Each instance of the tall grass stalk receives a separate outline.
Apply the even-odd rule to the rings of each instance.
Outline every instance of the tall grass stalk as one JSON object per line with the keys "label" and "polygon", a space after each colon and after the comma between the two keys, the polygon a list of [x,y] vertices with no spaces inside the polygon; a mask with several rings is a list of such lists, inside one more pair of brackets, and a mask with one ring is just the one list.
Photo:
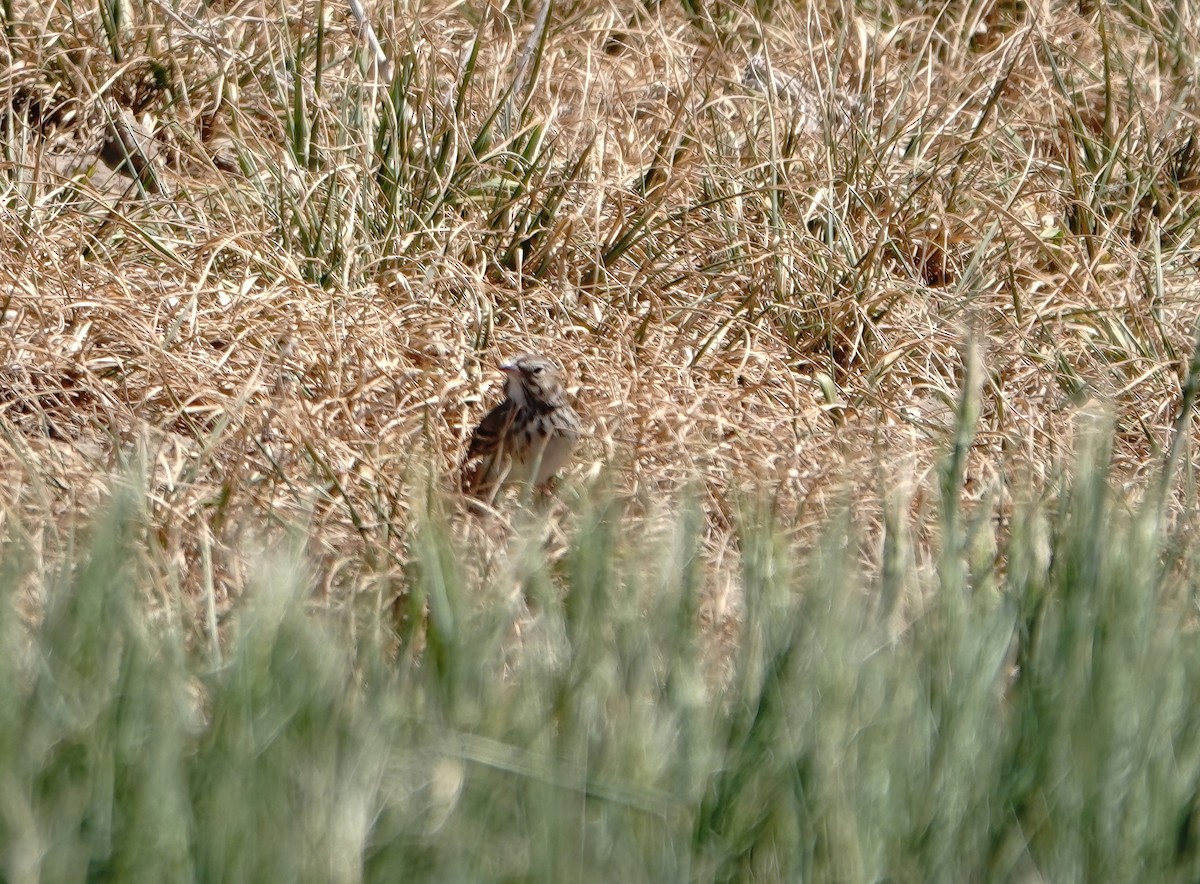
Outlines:
{"label": "tall grass stalk", "polygon": [[[1048,504],[1020,508],[995,564],[973,558],[965,532],[981,529],[963,516],[942,520],[944,561],[931,572],[907,569],[916,586],[898,603],[897,567],[873,577],[857,564],[855,528],[846,518],[829,525],[819,549],[799,551],[769,517],[747,507],[738,527],[744,607],[734,653],[718,666],[712,630],[701,625],[701,512],[684,500],[669,531],[653,544],[629,530],[618,499],[578,502],[566,557],[546,559],[544,514],[518,518],[508,565],[474,578],[439,508],[430,507],[411,543],[409,629],[396,652],[371,637],[391,634],[384,622],[349,635],[344,618],[305,606],[312,588],[299,551],[267,551],[246,602],[225,625],[220,658],[169,618],[151,617],[138,543],[140,501],[122,493],[53,584],[36,628],[17,620],[11,597],[3,607],[0,691],[0,860],[6,880],[472,880],[596,881],[901,880],[1194,880],[1199,873],[1200,649],[1184,570],[1160,568],[1163,528],[1155,511],[1133,512],[1109,491],[1104,439],[1085,449],[1069,489]],[[890,537],[890,561],[915,561],[903,537]],[[23,579],[16,564],[4,572],[10,587]]]}

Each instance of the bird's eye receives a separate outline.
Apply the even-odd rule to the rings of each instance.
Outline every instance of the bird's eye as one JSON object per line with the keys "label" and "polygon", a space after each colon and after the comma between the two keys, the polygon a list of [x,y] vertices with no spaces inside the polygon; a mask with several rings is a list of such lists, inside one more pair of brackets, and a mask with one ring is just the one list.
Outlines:
{"label": "bird's eye", "polygon": [[534,368],[532,373],[536,376],[541,375],[544,371],[544,366],[539,365]]}

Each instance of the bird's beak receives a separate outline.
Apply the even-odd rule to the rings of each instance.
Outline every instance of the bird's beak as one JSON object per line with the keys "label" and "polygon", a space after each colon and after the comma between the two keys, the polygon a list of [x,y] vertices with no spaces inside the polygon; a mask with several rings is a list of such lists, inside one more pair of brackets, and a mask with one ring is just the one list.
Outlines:
{"label": "bird's beak", "polygon": [[508,375],[515,375],[518,371],[518,367],[515,360],[509,360],[504,362],[500,363],[499,367],[501,371]]}

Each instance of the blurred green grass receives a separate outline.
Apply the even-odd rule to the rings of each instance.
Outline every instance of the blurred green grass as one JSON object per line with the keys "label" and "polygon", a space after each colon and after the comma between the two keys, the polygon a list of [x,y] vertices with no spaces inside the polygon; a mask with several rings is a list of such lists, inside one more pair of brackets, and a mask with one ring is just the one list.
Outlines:
{"label": "blurred green grass", "polygon": [[[616,499],[580,500],[566,558],[546,562],[537,515],[514,538],[522,565],[515,578],[533,613],[519,642],[497,586],[472,585],[447,525],[432,514],[412,539],[408,632],[396,637],[388,610],[350,631],[345,613],[305,605],[313,589],[299,552],[269,552],[215,663],[207,649],[190,649],[186,625],[150,613],[135,540],[141,501],[125,490],[91,527],[73,563],[52,579],[45,616],[32,630],[5,603],[0,678],[0,875],[6,881],[783,881],[1194,881],[1200,873],[1200,823],[1195,814],[1200,776],[1200,654],[1188,539],[1170,536],[1152,501],[1136,512],[1108,491],[1106,446],[1096,443],[1057,499],[1021,507],[995,553],[966,542],[970,518],[947,519],[940,548],[959,562],[865,573],[856,563],[850,521],[830,525],[818,550],[794,549],[769,517],[747,507],[739,530],[744,608],[737,647],[722,680],[704,675],[711,644],[698,615],[700,513],[684,501],[656,560],[639,554]],[[901,619],[888,598],[922,599]],[[13,556],[5,580],[15,587],[22,569]]]}

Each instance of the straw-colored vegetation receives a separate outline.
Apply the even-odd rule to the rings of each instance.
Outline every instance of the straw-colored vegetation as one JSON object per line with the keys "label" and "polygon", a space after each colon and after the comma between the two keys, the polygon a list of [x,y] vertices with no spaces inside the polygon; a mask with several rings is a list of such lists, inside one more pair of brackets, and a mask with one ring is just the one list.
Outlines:
{"label": "straw-colored vegetation", "polygon": [[[0,0],[0,535],[20,626],[5,621],[0,732],[0,877],[15,881],[95,876],[389,881],[415,868],[447,880],[1008,880],[1133,879],[1148,868],[1193,881],[1197,870],[1194,663],[1194,429],[1200,200],[1200,18],[1188,4],[881,0],[833,2],[227,2]],[[529,507],[515,491],[485,518],[462,505],[455,471],[472,428],[500,395],[498,360],[530,348],[563,362],[588,435],[553,500]],[[1112,434],[1073,492],[1068,469],[1088,428]]]}
{"label": "straw-colored vegetation", "polygon": [[49,568],[69,545],[70,514],[94,507],[114,467],[144,471],[149,497],[147,562],[182,600],[214,593],[220,609],[241,591],[245,554],[285,526],[305,524],[323,588],[337,600],[399,574],[407,555],[405,536],[426,487],[447,488],[469,431],[499,391],[495,361],[521,348],[541,348],[566,364],[590,433],[568,485],[589,485],[602,473],[650,509],[686,483],[700,483],[713,569],[737,555],[729,524],[737,490],[767,491],[798,532],[850,499],[870,525],[881,492],[930,503],[931,467],[949,445],[968,351],[979,357],[977,430],[967,458],[962,495],[1003,516],[1015,488],[1054,480],[1083,413],[1116,410],[1118,476],[1143,481],[1158,469],[1178,409],[1197,305],[1193,266],[1197,187],[1193,22],[1158,8],[996,3],[764,4],[549,4],[379,4],[358,21],[344,5],[246,3],[5,4],[0,89],[3,95],[3,483],[1,512]]}

